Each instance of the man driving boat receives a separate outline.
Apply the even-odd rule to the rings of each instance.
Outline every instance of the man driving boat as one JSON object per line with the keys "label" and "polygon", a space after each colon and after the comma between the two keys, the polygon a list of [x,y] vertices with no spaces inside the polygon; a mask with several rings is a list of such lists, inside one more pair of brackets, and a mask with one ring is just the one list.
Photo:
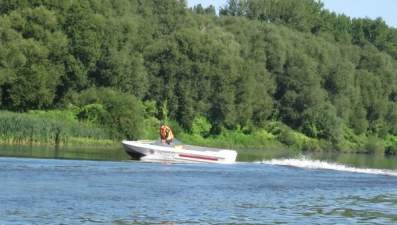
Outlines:
{"label": "man driving boat", "polygon": [[166,126],[164,122],[161,122],[160,133],[162,144],[167,143],[169,145],[173,142],[174,136],[172,130],[167,126]]}

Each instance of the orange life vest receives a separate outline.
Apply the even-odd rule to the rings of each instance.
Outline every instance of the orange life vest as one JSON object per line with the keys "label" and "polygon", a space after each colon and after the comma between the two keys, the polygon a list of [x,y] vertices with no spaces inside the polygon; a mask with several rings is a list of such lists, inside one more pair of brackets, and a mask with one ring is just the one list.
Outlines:
{"label": "orange life vest", "polygon": [[174,137],[174,136],[171,130],[168,126],[164,126],[160,128],[160,131],[161,139],[164,140],[168,141],[173,139]]}

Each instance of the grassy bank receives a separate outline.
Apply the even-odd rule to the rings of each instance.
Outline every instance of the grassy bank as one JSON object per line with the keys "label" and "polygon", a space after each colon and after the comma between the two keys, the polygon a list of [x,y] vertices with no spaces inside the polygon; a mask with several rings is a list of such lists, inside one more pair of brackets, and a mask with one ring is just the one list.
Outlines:
{"label": "grassy bank", "polygon": [[195,145],[217,147],[221,148],[242,149],[264,149],[281,150],[323,152],[340,152],[353,153],[397,155],[397,137],[389,135],[384,139],[373,136],[362,136],[353,135],[349,129],[345,131],[346,140],[345,140],[337,147],[343,150],[337,150],[331,141],[327,140],[310,138],[298,132],[294,131],[282,124],[277,122],[270,122],[264,129],[251,131],[247,134],[240,130],[234,131],[223,131],[220,135],[204,138],[199,135],[194,135],[182,133],[176,136],[184,142]]}
{"label": "grassy bank", "polygon": [[[106,128],[97,126],[93,124],[78,120],[73,112],[69,111],[33,111],[26,113],[15,113],[3,111],[0,114],[0,142],[10,144],[60,145],[93,146],[111,146],[120,147],[120,140],[111,139]],[[310,138],[298,132],[292,130],[279,122],[269,122],[263,129],[254,129],[222,130],[221,134],[204,138],[202,135],[185,133],[176,122],[171,121],[170,125],[178,139],[188,144],[195,145],[221,148],[240,149],[263,149],[282,150],[305,151],[336,151],[331,141],[319,139]],[[397,137],[389,135],[383,139],[372,136],[358,136],[346,128],[345,132],[345,140],[339,148],[344,150],[338,152],[364,153],[371,154],[382,154],[397,155]],[[141,139],[149,139],[153,140],[158,137],[159,121],[153,118],[150,118],[144,121],[143,135]]]}
{"label": "grassy bank", "polygon": [[2,143],[13,144],[26,144],[49,145],[99,145],[104,146],[115,145],[116,141],[111,140],[107,134],[106,130],[93,125],[81,123],[75,118],[73,114],[69,112],[57,111],[46,112],[42,111],[34,111],[27,113],[15,113],[4,111],[0,112],[0,140]]}

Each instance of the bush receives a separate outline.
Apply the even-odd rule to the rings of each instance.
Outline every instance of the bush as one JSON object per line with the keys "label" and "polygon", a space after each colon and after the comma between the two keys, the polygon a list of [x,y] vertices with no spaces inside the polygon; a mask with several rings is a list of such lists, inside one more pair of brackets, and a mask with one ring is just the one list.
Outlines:
{"label": "bush", "polygon": [[335,150],[331,142],[328,141],[323,139],[320,139],[319,141],[319,145],[321,149],[328,152],[333,151]]}
{"label": "bush", "polygon": [[395,145],[390,146],[386,147],[385,152],[385,154],[392,155],[397,155],[397,146]]}
{"label": "bush", "polygon": [[382,141],[375,137],[369,137],[366,143],[364,144],[363,149],[365,153],[372,154],[383,154],[385,153],[385,149],[384,145]]}
{"label": "bush", "polygon": [[302,146],[302,150],[307,151],[317,151],[321,150],[321,148],[318,141],[314,139],[306,139],[305,141],[304,139]]}
{"label": "bush", "polygon": [[200,135],[204,137],[208,136],[212,127],[212,126],[205,117],[201,116],[199,116],[194,119],[191,129],[192,134],[195,135]]}
{"label": "bush", "polygon": [[298,142],[294,135],[292,131],[285,131],[281,133],[277,138],[278,142],[279,141],[287,146],[292,146],[297,144]]}
{"label": "bush", "polygon": [[76,105],[83,109],[79,116],[83,119],[106,129],[111,139],[122,139],[135,140],[140,138],[144,135],[143,120],[143,112],[144,110],[141,102],[136,99],[133,95],[116,91],[109,88],[92,88],[80,93],[74,101]]}

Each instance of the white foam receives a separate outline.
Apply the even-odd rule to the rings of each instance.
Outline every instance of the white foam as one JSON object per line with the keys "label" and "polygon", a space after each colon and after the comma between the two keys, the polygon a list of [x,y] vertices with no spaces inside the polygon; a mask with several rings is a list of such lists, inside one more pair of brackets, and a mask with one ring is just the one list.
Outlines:
{"label": "white foam", "polygon": [[275,165],[291,166],[308,169],[325,169],[357,173],[371,174],[386,175],[393,176],[397,176],[397,171],[395,170],[380,169],[368,168],[359,168],[351,167],[333,162],[330,162],[318,160],[314,160],[307,156],[303,156],[296,159],[274,159],[260,162],[264,164]]}

